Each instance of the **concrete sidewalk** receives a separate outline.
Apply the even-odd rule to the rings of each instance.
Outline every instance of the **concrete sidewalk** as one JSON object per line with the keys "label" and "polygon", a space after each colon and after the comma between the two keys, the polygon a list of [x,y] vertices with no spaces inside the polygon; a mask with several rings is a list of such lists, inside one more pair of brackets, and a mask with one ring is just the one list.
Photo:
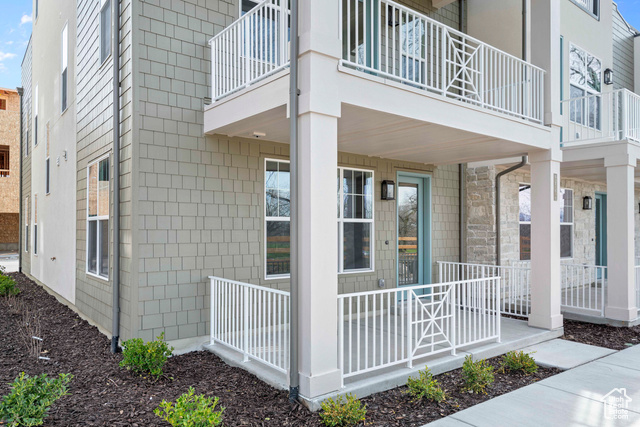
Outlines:
{"label": "concrete sidewalk", "polygon": [[0,266],[4,266],[6,273],[14,272],[18,271],[19,262],[18,257],[18,253],[14,252],[0,252]]}
{"label": "concrete sidewalk", "polygon": [[[585,364],[557,375],[459,412],[428,425],[432,427],[492,426],[626,426],[640,425],[640,344]],[[606,409],[602,399],[607,395],[618,398],[626,415],[626,419],[614,419],[610,411],[611,405]]]}

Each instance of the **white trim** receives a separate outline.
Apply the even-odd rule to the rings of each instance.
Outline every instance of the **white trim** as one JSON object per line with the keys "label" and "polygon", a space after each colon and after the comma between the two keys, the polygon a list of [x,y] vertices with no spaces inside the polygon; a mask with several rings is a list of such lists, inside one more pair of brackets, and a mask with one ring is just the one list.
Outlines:
{"label": "white trim", "polygon": [[[102,26],[102,14],[105,8],[105,6],[109,1],[109,9],[111,9],[111,2],[114,0],[100,0],[98,18],[98,25],[99,29],[98,38],[98,50],[100,69],[104,63],[106,63],[109,58],[113,52],[113,38],[114,30],[113,21],[114,17],[110,16],[110,24],[111,27],[109,52],[105,56],[102,60],[102,39],[103,35]],[[113,15],[113,11],[110,11],[110,15],[112,15]]]}
{"label": "white trim", "polygon": [[[274,217],[266,215],[266,171],[267,162],[285,163],[290,165],[290,160],[283,159],[269,158],[265,157],[263,163],[263,183],[262,187],[263,205],[262,215],[263,217],[263,243],[264,253],[262,257],[264,262],[263,271],[265,280],[271,280],[286,279],[290,278],[290,274],[282,274],[268,275],[267,270],[268,265],[267,260],[267,222],[270,221],[290,222],[290,217]],[[290,193],[290,199],[292,196]]]}
{"label": "white trim", "polygon": [[[68,59],[69,53],[68,30],[68,21],[66,21],[61,34],[61,70],[60,74],[61,78],[60,82],[61,98],[61,103],[64,98],[66,104],[63,109],[61,104],[61,115],[68,109],[69,105],[69,96],[68,98],[69,86]],[[66,78],[66,87],[64,87],[63,82],[63,76],[66,70],[67,71]]]}
{"label": "white trim", "polygon": [[[87,275],[102,279],[108,282],[110,269],[110,253],[108,259],[109,265],[107,269],[107,276],[100,275],[100,264],[102,247],[100,237],[100,225],[101,221],[107,220],[109,228],[111,227],[110,207],[111,201],[111,180],[112,176],[111,171],[112,164],[109,153],[104,155],[86,165],[86,202],[85,225],[85,272]],[[109,214],[100,216],[89,217],[89,202],[90,170],[93,165],[98,165],[98,176],[100,163],[105,160],[109,160],[108,170],[109,168],[109,203],[108,208]],[[96,273],[89,271],[89,222],[96,222]],[[100,205],[99,196],[99,188],[97,188],[97,197],[96,214],[98,214]],[[111,242],[109,240],[108,248]],[[109,236],[110,232],[106,234]]]}
{"label": "white trim", "polygon": [[[585,90],[586,93],[593,94],[602,94],[603,78],[604,71],[603,68],[603,62],[600,57],[595,55],[591,54],[589,50],[583,48],[577,44],[570,41],[569,44],[568,59],[569,71],[568,69],[569,85],[574,87]],[[577,84],[574,84],[571,80],[571,53],[572,47],[582,51],[587,55],[597,59],[600,63],[601,68],[599,77],[600,91],[596,91],[595,89],[589,87],[588,83],[586,83],[587,77],[585,74],[585,81],[584,88]],[[584,65],[587,66],[586,62]]]}

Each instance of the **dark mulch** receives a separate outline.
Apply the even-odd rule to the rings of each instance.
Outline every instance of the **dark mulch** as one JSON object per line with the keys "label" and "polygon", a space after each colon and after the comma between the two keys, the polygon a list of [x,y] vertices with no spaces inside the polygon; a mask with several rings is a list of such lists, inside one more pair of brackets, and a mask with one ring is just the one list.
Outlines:
{"label": "dark mulch", "polygon": [[[57,426],[168,426],[152,413],[163,399],[174,400],[192,385],[198,393],[220,397],[220,404],[225,408],[225,426],[320,426],[319,417],[300,405],[289,404],[286,392],[273,389],[242,369],[231,367],[209,352],[196,352],[171,358],[166,366],[166,376],[155,382],[134,375],[117,366],[123,356],[110,354],[110,342],[104,335],[23,275],[12,274],[22,291],[19,298],[23,299],[30,309],[38,311],[42,323],[43,354],[50,357],[50,361],[39,361],[28,353],[17,332],[20,316],[7,307],[6,301],[0,300],[0,396],[10,391],[8,385],[22,370],[31,375],[45,373],[54,376],[60,373],[70,373],[75,375],[70,387],[70,395],[62,398],[53,406],[45,425]],[[386,426],[418,426],[558,373],[558,369],[540,369],[537,374],[530,375],[495,373],[496,382],[488,389],[488,395],[477,395],[461,392],[462,382],[459,369],[436,377],[449,395],[445,403],[412,402],[404,387],[373,395],[361,400],[368,405],[367,425]],[[490,363],[497,368],[499,361],[493,358]]]}
{"label": "dark mulch", "polygon": [[617,350],[621,350],[640,343],[640,326],[628,327],[618,327],[588,323],[564,319],[564,334],[563,339],[591,345]]}

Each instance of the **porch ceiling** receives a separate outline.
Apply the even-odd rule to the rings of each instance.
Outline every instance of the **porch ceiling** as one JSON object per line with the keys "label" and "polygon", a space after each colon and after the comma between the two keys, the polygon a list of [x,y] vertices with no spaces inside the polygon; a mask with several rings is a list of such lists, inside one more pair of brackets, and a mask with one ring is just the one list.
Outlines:
{"label": "porch ceiling", "polygon": [[[526,153],[531,147],[513,142],[494,138],[471,132],[350,105],[343,104],[341,117],[338,122],[338,149],[342,152],[429,164],[446,164],[485,160],[502,157],[518,156]],[[254,132],[267,135],[259,139],[289,144],[289,123],[286,104],[219,128],[216,133],[233,137],[256,138]]]}
{"label": "porch ceiling", "polygon": [[[627,155],[640,156],[640,145],[632,142],[624,141],[608,141],[599,143],[578,145],[572,145],[567,147],[563,147],[563,161],[561,165],[561,173],[562,177],[569,178],[581,179],[589,181],[606,183],[606,176],[605,157],[610,156],[625,156]],[[636,167],[634,172],[636,186],[640,186],[640,168]]]}

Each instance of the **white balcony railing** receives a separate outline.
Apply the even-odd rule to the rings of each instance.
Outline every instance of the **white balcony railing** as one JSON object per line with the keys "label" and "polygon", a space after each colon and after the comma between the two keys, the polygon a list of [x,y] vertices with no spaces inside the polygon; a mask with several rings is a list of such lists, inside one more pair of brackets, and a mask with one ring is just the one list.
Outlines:
{"label": "white balcony railing", "polygon": [[265,0],[210,40],[212,69],[212,99],[216,101],[288,67],[290,54],[289,49],[289,19],[290,13],[288,0]]}
{"label": "white balcony railing", "polygon": [[604,313],[607,281],[607,267],[582,264],[561,264],[561,303],[562,309],[567,311],[582,312],[599,316],[604,317]]}
{"label": "white balcony railing", "polygon": [[402,5],[389,0],[342,0],[342,19],[343,64],[362,71],[394,80],[451,98],[542,124],[544,103],[543,98],[544,74],[543,70]]}
{"label": "white balcony railing", "polygon": [[500,278],[491,278],[425,285],[413,286],[384,290],[338,295],[338,339],[339,361],[343,379],[401,364],[411,367],[416,360],[447,352],[455,354],[457,348],[492,340],[500,341],[500,311],[498,297]]}
{"label": "white balcony railing", "polygon": [[593,141],[605,139],[616,140],[623,140],[627,139],[640,142],[640,96],[626,89],[615,90],[615,91],[569,99],[562,102],[562,140],[564,144],[571,143]]}
{"label": "white balcony railing", "polygon": [[210,318],[211,325],[210,336],[211,344],[221,343],[242,353],[245,361],[252,359],[259,361],[281,372],[287,372],[289,363],[289,329],[290,297],[288,292],[263,287],[216,277],[210,277],[211,293],[211,301]]}

